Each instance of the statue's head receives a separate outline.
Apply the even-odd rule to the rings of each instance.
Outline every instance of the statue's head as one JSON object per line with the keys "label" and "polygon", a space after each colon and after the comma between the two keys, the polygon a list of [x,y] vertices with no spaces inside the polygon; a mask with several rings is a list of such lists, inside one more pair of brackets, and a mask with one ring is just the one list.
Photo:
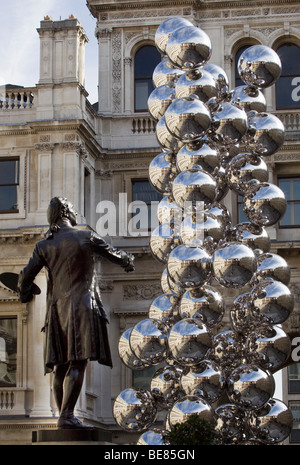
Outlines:
{"label": "statue's head", "polygon": [[75,226],[77,223],[76,216],[76,212],[71,202],[69,202],[66,198],[60,197],[55,197],[50,200],[47,212],[47,218],[50,225],[57,223],[60,219],[65,218],[69,219],[72,226]]}

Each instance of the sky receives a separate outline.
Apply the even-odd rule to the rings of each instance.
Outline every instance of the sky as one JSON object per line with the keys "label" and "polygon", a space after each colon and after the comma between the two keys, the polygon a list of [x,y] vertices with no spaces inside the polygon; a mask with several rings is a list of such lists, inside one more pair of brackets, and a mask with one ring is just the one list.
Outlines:
{"label": "sky", "polygon": [[96,20],[90,13],[86,5],[86,0],[0,0],[0,16],[1,20],[0,33],[0,85],[13,84],[29,87],[37,85],[39,78],[39,65],[40,43],[37,29],[46,15],[51,16],[53,21],[67,19],[72,14],[79,20],[89,40],[86,46],[86,60],[85,87],[89,94],[88,99],[93,105],[97,100],[97,92],[98,44],[95,35]]}

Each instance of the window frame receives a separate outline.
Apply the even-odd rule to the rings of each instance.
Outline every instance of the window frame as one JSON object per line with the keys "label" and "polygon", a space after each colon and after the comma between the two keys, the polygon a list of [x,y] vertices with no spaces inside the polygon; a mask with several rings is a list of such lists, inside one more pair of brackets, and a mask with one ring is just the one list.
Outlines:
{"label": "window frame", "polygon": [[[134,113],[148,113],[148,108],[146,104],[146,108],[142,109],[137,109],[137,100],[136,83],[140,81],[140,82],[143,81],[152,82],[152,76],[153,72],[152,72],[151,76],[145,76],[137,78],[136,75],[136,57],[139,52],[144,48],[147,47],[152,47],[155,51],[156,49],[161,58],[161,56],[158,51],[154,43],[144,43],[139,45],[139,46],[135,51],[133,57],[133,61],[134,65],[133,70],[133,80],[134,84],[133,88],[134,100]],[[154,66],[153,70],[154,72],[155,67]],[[154,85],[153,88],[154,90]],[[149,94],[150,95],[151,91]]]}
{"label": "window frame", "polygon": [[[280,79],[284,78],[293,77],[299,77],[300,79],[300,76],[287,74],[283,74],[283,68],[279,78],[278,79],[275,84],[275,109],[279,111],[288,110],[292,111],[293,110],[299,110],[300,106],[300,98],[298,105],[292,106],[281,106],[279,107],[277,103],[278,89],[278,84],[280,80]],[[292,41],[284,41],[277,46],[275,51],[278,53],[278,51],[282,46],[290,44],[295,46],[299,48],[299,55],[300,53],[300,46],[296,43]]]}
{"label": "window frame", "polygon": [[10,211],[0,211],[0,220],[4,220],[8,219],[11,220],[20,219],[24,219],[26,215],[25,209],[27,192],[27,178],[26,174],[27,170],[27,149],[20,150],[19,148],[15,150],[8,151],[6,150],[0,151],[0,160],[11,160],[15,158],[19,158],[19,178],[18,195],[17,202],[18,206],[18,210]]}
{"label": "window frame", "polygon": [[[299,179],[300,182],[300,175],[281,175],[277,177],[277,183],[279,188],[280,186],[280,180],[286,180]],[[281,221],[279,221],[278,226],[279,229],[296,229],[300,228],[300,223],[298,224],[281,225]],[[287,204],[292,203],[292,204],[297,202],[300,203],[300,197],[299,200],[294,200],[296,199],[291,200],[287,200]]]}
{"label": "window frame", "polygon": [[[161,199],[164,195],[157,192],[155,190],[151,185],[149,181],[149,179],[143,177],[139,178],[133,178],[135,177],[131,178],[131,201],[133,202],[138,201],[138,199],[134,199],[134,183],[143,182],[144,182],[148,183],[151,188],[157,195],[161,195]],[[153,229],[152,227],[151,229],[152,221],[152,216],[153,212],[151,209],[150,213],[150,226],[148,221],[148,226],[147,230],[140,228],[141,229],[135,231],[135,235],[138,236],[142,236],[149,235]],[[148,208],[148,218],[149,220],[149,207],[151,208],[151,205],[152,199],[149,204],[145,202]],[[158,204],[160,200],[153,200],[153,202],[157,202],[157,204]],[[132,218],[135,216],[132,212],[130,218]],[[140,201],[144,202],[143,200]]]}
{"label": "window frame", "polygon": [[1,166],[1,162],[18,162],[18,165],[17,182],[13,183],[3,184],[0,183],[0,190],[2,187],[11,186],[15,186],[16,190],[17,208],[15,209],[9,209],[1,210],[0,208],[0,215],[5,214],[15,214],[19,213],[19,198],[20,178],[20,158],[16,156],[12,156],[14,157],[1,157],[0,160],[0,164]]}

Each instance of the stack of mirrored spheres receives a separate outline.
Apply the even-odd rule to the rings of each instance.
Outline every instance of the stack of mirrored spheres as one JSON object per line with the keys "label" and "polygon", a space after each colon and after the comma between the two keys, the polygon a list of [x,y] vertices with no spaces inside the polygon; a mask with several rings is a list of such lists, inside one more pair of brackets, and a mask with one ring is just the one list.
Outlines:
{"label": "stack of mirrored spheres", "polygon": [[[241,55],[237,64],[239,76],[244,84],[230,91],[226,74],[219,66],[208,62],[212,52],[211,41],[206,33],[184,18],[172,17],[161,23],[156,32],[155,43],[163,58],[153,72],[154,89],[148,100],[149,112],[156,122],[156,136],[162,151],[149,164],[149,179],[152,187],[163,196],[157,208],[159,225],[151,233],[150,248],[153,255],[162,264],[161,293],[150,305],[148,317],[122,333],[119,342],[119,355],[123,363],[134,371],[155,366],[149,389],[125,388],[114,401],[113,414],[118,425],[127,431],[138,433],[137,445],[164,444],[163,437],[176,423],[185,421],[193,413],[214,424],[218,444],[278,444],[286,439],[292,428],[292,413],[281,400],[274,398],[275,388],[274,374],[286,364],[291,352],[291,340],[281,327],[293,310],[294,300],[289,288],[290,270],[285,260],[277,254],[270,252],[271,241],[266,228],[275,225],[283,216],[287,206],[284,192],[268,179],[267,161],[284,143],[284,126],[277,117],[267,112],[264,90],[275,83],[282,71],[279,56],[271,48],[261,45],[250,46]],[[238,196],[246,221],[232,225],[232,215],[222,201],[227,196]],[[226,299],[228,330],[219,332],[226,324],[224,290],[229,288]],[[233,297],[228,305],[228,293]],[[160,414],[164,421],[157,422]]]}

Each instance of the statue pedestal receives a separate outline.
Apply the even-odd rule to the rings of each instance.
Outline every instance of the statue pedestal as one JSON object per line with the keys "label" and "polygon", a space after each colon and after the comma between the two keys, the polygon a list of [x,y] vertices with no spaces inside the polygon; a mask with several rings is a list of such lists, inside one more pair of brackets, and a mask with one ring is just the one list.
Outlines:
{"label": "statue pedestal", "polygon": [[32,444],[35,445],[107,445],[112,444],[112,436],[111,432],[98,429],[94,428],[95,429],[72,429],[40,430],[32,432]]}

